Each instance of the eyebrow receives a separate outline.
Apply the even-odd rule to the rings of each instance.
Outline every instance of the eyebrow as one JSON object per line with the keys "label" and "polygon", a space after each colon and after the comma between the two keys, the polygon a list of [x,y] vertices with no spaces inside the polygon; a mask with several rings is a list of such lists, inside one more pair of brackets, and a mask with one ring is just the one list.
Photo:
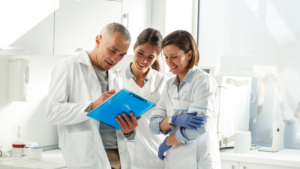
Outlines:
{"label": "eyebrow", "polygon": [[[177,55],[179,54],[176,53],[172,53],[174,54],[170,54],[170,56]],[[166,54],[163,55],[166,56]]]}
{"label": "eyebrow", "polygon": [[[145,52],[142,50],[140,49],[138,50],[144,54]],[[156,56],[153,55],[148,55],[154,57]]]}

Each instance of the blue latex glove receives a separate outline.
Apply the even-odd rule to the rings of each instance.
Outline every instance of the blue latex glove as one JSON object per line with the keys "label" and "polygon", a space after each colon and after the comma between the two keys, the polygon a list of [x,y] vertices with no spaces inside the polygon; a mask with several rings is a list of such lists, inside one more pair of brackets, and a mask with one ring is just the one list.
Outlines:
{"label": "blue latex glove", "polygon": [[164,160],[165,156],[163,154],[172,146],[167,145],[166,142],[166,138],[159,147],[158,152],[158,157],[162,160]]}
{"label": "blue latex glove", "polygon": [[197,130],[197,128],[202,128],[202,127],[205,123],[205,119],[202,117],[198,117],[196,112],[192,113],[188,113],[180,115],[178,115],[174,116],[173,121],[174,126],[179,126],[195,130]]}

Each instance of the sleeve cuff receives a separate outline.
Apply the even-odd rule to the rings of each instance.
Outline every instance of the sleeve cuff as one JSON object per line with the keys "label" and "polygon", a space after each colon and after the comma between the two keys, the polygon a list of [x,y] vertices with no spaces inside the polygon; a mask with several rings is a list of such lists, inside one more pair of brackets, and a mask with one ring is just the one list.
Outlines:
{"label": "sleeve cuff", "polygon": [[175,136],[178,142],[180,142],[185,145],[188,144],[189,144],[189,139],[187,139],[187,136],[185,132],[185,128],[181,127],[176,131]]}
{"label": "sleeve cuff", "polygon": [[87,108],[86,107],[85,112],[90,113],[92,111],[91,108],[91,104],[89,104]]}

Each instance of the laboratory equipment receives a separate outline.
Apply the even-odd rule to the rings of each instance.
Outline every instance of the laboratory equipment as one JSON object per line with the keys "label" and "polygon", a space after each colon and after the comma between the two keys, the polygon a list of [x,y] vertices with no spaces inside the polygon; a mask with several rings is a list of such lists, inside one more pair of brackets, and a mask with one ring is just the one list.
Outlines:
{"label": "laboratory equipment", "polygon": [[10,101],[28,101],[28,96],[29,76],[29,61],[24,59],[15,59],[17,60],[10,61],[9,64],[9,82],[8,97]]}
{"label": "laboratory equipment", "polygon": [[214,67],[198,67],[201,69],[211,75],[216,79],[219,89],[220,102],[219,105],[219,111],[217,127],[217,131],[219,142],[219,148],[231,147],[235,146],[234,145],[234,136],[236,131],[249,131],[250,102],[251,86],[251,77],[222,76],[214,76]]}
{"label": "laboratory equipment", "polygon": [[21,126],[16,127],[18,128],[17,138],[15,140],[12,145],[12,156],[15,157],[19,157],[24,156],[24,152],[26,145],[22,138],[21,137]]}
{"label": "laboratory equipment", "polygon": [[273,125],[273,135],[272,150],[283,150],[284,148],[284,137],[285,123],[280,121],[274,121],[272,127]]}

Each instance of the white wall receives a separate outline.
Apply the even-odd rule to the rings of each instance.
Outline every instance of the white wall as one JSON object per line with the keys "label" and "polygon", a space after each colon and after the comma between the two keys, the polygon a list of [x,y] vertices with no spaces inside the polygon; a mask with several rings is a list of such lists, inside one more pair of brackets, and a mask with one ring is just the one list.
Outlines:
{"label": "white wall", "polygon": [[[31,141],[38,142],[39,146],[45,146],[54,145],[58,144],[58,138],[56,126],[48,125],[44,117],[45,108],[46,104],[46,99],[52,70],[58,61],[64,57],[60,56],[1,56],[0,59],[0,119],[0,145],[4,152],[11,150],[12,143],[15,138],[16,134],[16,129],[14,132],[12,128],[19,125],[23,127],[21,129],[23,140],[29,142]],[[29,82],[29,102],[13,102],[8,100],[8,64],[9,60],[18,58],[23,58],[29,60],[30,67],[29,72],[30,77]]]}

